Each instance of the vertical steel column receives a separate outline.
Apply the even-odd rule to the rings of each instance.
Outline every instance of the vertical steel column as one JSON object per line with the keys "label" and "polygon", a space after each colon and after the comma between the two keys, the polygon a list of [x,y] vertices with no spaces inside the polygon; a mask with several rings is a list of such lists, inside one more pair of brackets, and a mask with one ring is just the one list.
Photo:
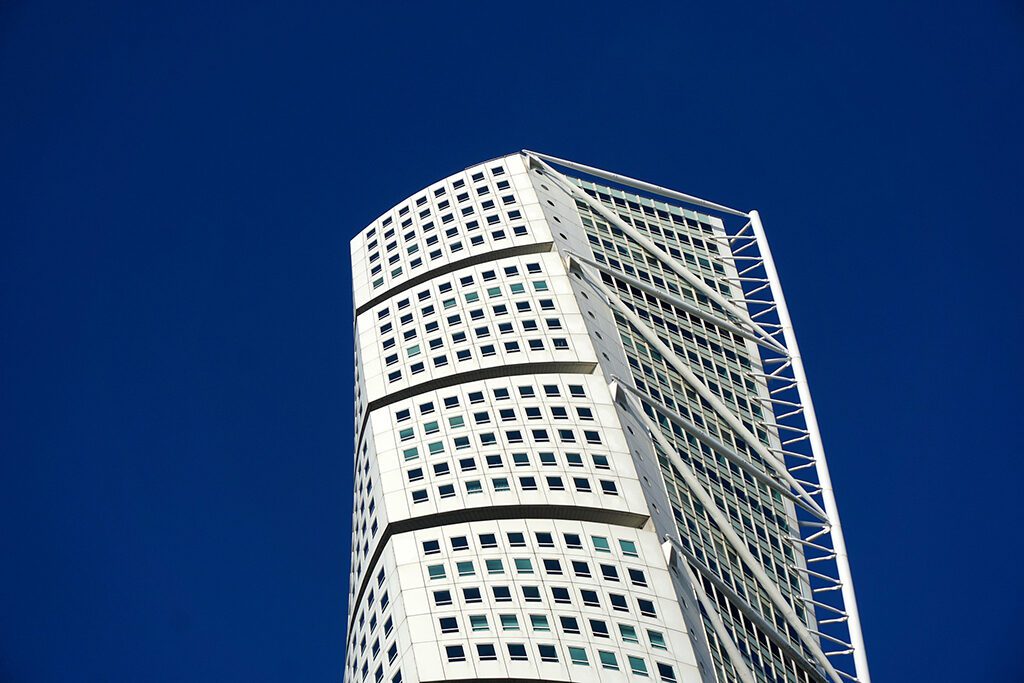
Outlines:
{"label": "vertical steel column", "polygon": [[754,210],[748,214],[754,231],[765,271],[770,283],[772,295],[787,347],[798,392],[804,411],[804,417],[809,434],[816,472],[821,491],[822,501],[830,523],[832,541],[845,610],[848,616],[848,626],[858,682],[870,683],[865,647],[846,547],[820,433],[800,353],[779,278],[758,212]]}

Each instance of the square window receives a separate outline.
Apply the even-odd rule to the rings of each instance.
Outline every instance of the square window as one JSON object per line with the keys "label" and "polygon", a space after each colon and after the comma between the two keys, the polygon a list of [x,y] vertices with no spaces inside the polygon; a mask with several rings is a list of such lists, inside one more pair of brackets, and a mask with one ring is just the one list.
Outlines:
{"label": "square window", "polygon": [[598,651],[599,657],[602,667],[606,669],[618,671],[619,667],[616,656],[613,652],[603,651]]}
{"label": "square window", "polygon": [[[666,642],[664,636],[661,632],[653,630],[647,630],[648,638],[652,647],[658,649],[666,650],[667,648]],[[634,629],[633,635],[636,639],[636,634]],[[639,642],[635,640],[632,642]]]}
{"label": "square window", "polygon": [[527,661],[528,659],[525,645],[520,644],[508,643],[507,648],[511,661]]}
{"label": "square window", "polygon": [[495,602],[499,603],[512,601],[512,597],[510,589],[506,586],[492,586],[492,592]]}
{"label": "square window", "polygon": [[569,646],[568,649],[570,660],[574,665],[589,666],[589,662],[585,648]]}
{"label": "square window", "polygon": [[446,654],[449,662],[464,662],[466,658],[464,648],[462,645],[455,645],[451,646],[446,646]]}
{"label": "square window", "polygon": [[640,569],[628,568],[628,573],[631,581],[634,585],[642,587],[647,587],[648,585],[644,572]]}
{"label": "square window", "polygon": [[522,586],[521,591],[522,589],[523,598],[525,602],[541,602],[541,597],[539,587],[535,586]]}
{"label": "square window", "polygon": [[533,574],[533,569],[531,561],[529,558],[516,558],[514,562],[517,574],[527,574],[525,575]]}
{"label": "square window", "polygon": [[495,648],[493,644],[478,644],[476,645],[478,657],[482,661],[495,661],[497,658]]}

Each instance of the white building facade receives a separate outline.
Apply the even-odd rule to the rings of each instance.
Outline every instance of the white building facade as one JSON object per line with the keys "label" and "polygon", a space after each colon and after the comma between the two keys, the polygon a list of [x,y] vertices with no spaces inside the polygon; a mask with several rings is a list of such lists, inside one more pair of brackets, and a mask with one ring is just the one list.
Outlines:
{"label": "white building facade", "polygon": [[802,365],[759,217],[579,164],[526,151],[467,168],[412,195],[368,226],[351,243],[355,321],[355,487],[345,680],[350,681],[832,681],[869,679],[844,542]]}

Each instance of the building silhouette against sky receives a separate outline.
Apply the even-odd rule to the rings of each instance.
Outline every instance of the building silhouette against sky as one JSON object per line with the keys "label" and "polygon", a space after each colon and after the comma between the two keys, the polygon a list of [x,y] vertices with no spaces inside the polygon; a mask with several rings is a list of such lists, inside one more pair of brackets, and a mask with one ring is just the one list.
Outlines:
{"label": "building silhouette against sky", "polygon": [[355,353],[355,489],[345,681],[818,681],[869,680],[850,572],[829,476],[799,353],[759,216],[572,162],[525,151],[481,164],[434,183],[390,209],[352,240]]}

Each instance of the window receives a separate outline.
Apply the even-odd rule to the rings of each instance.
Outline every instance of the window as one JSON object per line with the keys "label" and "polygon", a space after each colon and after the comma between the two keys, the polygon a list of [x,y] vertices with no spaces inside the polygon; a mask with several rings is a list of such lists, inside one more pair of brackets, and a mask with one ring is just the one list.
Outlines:
{"label": "window", "polygon": [[541,602],[541,596],[539,587],[535,586],[522,586],[521,591],[522,589],[523,598],[525,602]]}
{"label": "window", "polygon": [[568,649],[570,660],[574,665],[589,666],[589,663],[586,651],[584,648],[570,646]]}
{"label": "window", "polygon": [[545,573],[549,575],[562,575],[563,573],[559,560],[555,559],[544,559],[543,562]]}
{"label": "window", "polygon": [[552,587],[551,591],[553,599],[556,604],[571,604],[571,598],[568,589],[563,587]]}
{"label": "window", "polygon": [[638,551],[635,542],[627,540],[620,539],[619,542],[620,549],[623,554],[630,557],[638,557]]}
{"label": "window", "polygon": [[605,638],[609,638],[609,630],[605,621],[594,619],[590,619],[589,622],[591,631],[595,637]]}
{"label": "window", "polygon": [[619,594],[609,593],[609,597],[613,608],[618,611],[629,611],[627,602],[625,596]]}
{"label": "window", "polygon": [[486,615],[470,615],[470,622],[471,630],[475,632],[489,631],[489,624]]}
{"label": "window", "polygon": [[453,551],[460,551],[469,549],[469,545],[467,537],[463,536],[457,536],[450,539],[451,546]]}
{"label": "window", "polygon": [[528,659],[525,645],[522,644],[508,643],[507,648],[511,661],[527,661]]}
{"label": "window", "polygon": [[584,605],[588,606],[599,607],[600,604],[597,592],[592,590],[585,589],[581,589],[580,592]]}
{"label": "window", "polygon": [[451,646],[446,646],[446,654],[449,662],[464,662],[466,658],[464,648],[462,645],[455,645]]}
{"label": "window", "polygon": [[542,662],[553,662],[557,663],[558,659],[556,649],[554,645],[542,644],[538,644],[538,652]]}
{"label": "window", "polygon": [[616,656],[613,652],[605,651],[598,651],[599,657],[602,667],[606,669],[618,671],[619,667]]}
{"label": "window", "polygon": [[492,592],[495,602],[512,602],[511,590],[506,586],[492,586]]}
{"label": "window", "polygon": [[519,532],[508,532],[507,535],[508,542],[511,547],[526,547],[525,537],[523,533]]}
{"label": "window", "polygon": [[482,548],[493,548],[497,547],[496,538],[494,534],[486,534],[481,534],[477,537]]}
{"label": "window", "polygon": [[653,601],[646,599],[637,599],[637,603],[641,613],[645,616],[650,617],[657,617]]}
{"label": "window", "polygon": [[504,574],[504,569],[502,559],[487,559],[485,562],[487,573],[490,575],[499,575]]}
{"label": "window", "polygon": [[516,558],[514,562],[517,574],[533,574],[533,569],[531,561],[529,558]]}
{"label": "window", "polygon": [[648,673],[647,666],[645,660],[642,658],[629,655],[628,659],[632,673],[638,676],[647,677]]}
{"label": "window", "polygon": [[493,644],[478,644],[476,647],[478,656],[481,661],[493,661],[497,659],[495,648]]}
{"label": "window", "polygon": [[675,683],[676,679],[674,671],[672,666],[659,662],[657,665],[659,676],[661,680],[667,683]]}
{"label": "window", "polygon": [[475,575],[475,568],[472,561],[463,561],[455,563],[459,577],[471,576]]}
{"label": "window", "polygon": [[619,628],[620,636],[625,643],[638,643],[639,641],[636,629],[632,626],[623,624],[619,624]]}
{"label": "window", "polygon": [[572,533],[564,533],[563,536],[566,546],[571,549],[582,549],[582,544],[580,535]]}
{"label": "window", "polygon": [[610,548],[609,543],[607,538],[598,536],[592,536],[591,538],[595,551],[602,552],[610,552]]}
{"label": "window", "polygon": [[[661,632],[649,629],[647,632],[648,638],[650,643],[653,648],[658,649],[666,650],[667,648],[666,642],[664,636]],[[632,634],[636,637],[635,630]]]}
{"label": "window", "polygon": [[433,591],[435,606],[447,606],[452,604],[452,597],[450,591],[446,590]]}
{"label": "window", "polygon": [[441,617],[439,621],[440,628],[442,633],[455,633],[459,631],[458,623],[456,617]]}
{"label": "window", "polygon": [[544,615],[530,615],[531,627],[534,632],[549,632],[550,628],[547,617]]}
{"label": "window", "polygon": [[414,504],[425,502],[428,500],[428,495],[426,490],[418,490],[412,492],[412,499]]}
{"label": "window", "polygon": [[431,540],[427,541],[423,541],[422,546],[424,555],[428,555],[437,554],[440,552],[440,546],[439,541],[435,540]]}
{"label": "window", "polygon": [[587,562],[583,561],[574,561],[572,563],[573,572],[577,577],[586,578],[591,578],[591,573],[590,568]]}
{"label": "window", "polygon": [[602,564],[600,566],[602,578],[609,581],[619,582],[619,578],[617,570],[615,566]]}
{"label": "window", "polygon": [[647,587],[648,585],[644,572],[640,569],[628,568],[627,570],[631,581],[634,585],[642,587]]}
{"label": "window", "polygon": [[580,633],[579,625],[576,618],[567,616],[560,616],[559,619],[560,626],[563,632],[571,635]]}
{"label": "window", "polygon": [[468,604],[473,604],[482,602],[482,598],[480,590],[478,587],[469,587],[463,589],[463,599]]}

